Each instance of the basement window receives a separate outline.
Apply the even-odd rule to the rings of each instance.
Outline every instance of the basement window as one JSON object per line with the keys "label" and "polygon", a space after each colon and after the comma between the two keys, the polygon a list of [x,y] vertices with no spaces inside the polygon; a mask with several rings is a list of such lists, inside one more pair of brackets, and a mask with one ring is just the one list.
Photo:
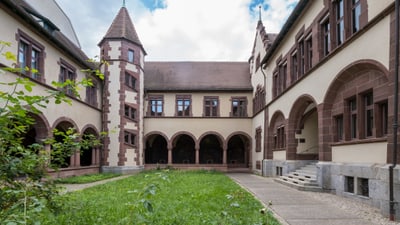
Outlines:
{"label": "basement window", "polygon": [[362,196],[369,197],[369,180],[366,178],[358,178],[357,183],[358,183],[357,187],[358,191],[357,189],[357,194]]}
{"label": "basement window", "polygon": [[345,179],[345,190],[344,190],[345,192],[354,193],[354,177],[348,176],[346,176]]}
{"label": "basement window", "polygon": [[282,174],[283,168],[278,166],[276,168],[276,176],[282,176]]}

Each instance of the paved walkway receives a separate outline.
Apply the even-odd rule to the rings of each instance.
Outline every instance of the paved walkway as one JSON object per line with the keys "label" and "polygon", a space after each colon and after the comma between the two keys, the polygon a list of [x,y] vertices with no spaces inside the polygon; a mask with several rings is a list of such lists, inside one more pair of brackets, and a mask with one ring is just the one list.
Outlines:
{"label": "paved walkway", "polygon": [[309,196],[309,194],[290,188],[278,183],[274,182],[272,178],[267,178],[255,175],[234,173],[227,176],[229,176],[243,187],[251,192],[261,201],[270,208],[275,215],[283,224],[298,225],[367,225],[376,224],[352,214],[327,202],[320,201]]}

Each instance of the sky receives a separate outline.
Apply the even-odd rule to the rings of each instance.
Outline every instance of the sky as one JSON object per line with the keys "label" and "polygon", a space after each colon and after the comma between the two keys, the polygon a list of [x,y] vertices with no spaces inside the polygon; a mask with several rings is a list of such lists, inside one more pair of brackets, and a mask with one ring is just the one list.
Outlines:
{"label": "sky", "polygon": [[[147,53],[146,61],[247,61],[250,56],[254,41],[257,23],[259,19],[259,6],[262,6],[261,19],[268,33],[278,33],[298,1],[299,0],[125,0],[125,5],[129,13],[142,44]],[[55,0],[71,20],[82,48],[91,59],[99,54],[99,49],[97,45],[106,33],[112,22],[123,4],[124,0]]]}

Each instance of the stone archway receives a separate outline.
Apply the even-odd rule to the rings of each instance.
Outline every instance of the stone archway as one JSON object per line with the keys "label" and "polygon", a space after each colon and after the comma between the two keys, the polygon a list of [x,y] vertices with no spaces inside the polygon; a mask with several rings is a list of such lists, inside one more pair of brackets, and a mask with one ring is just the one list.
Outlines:
{"label": "stone archway", "polygon": [[249,166],[250,155],[251,145],[251,138],[246,134],[239,133],[235,133],[228,138],[227,149],[227,162],[228,168],[248,168]]}
{"label": "stone archway", "polygon": [[160,134],[151,134],[147,136],[146,135],[145,141],[146,139],[145,150],[145,163],[148,164],[157,164],[155,163],[163,164],[167,164],[168,162],[168,143],[166,137]]}
{"label": "stone archway", "polygon": [[195,141],[192,136],[191,136],[187,134],[179,134],[172,139],[172,147],[173,145],[172,154],[172,163],[179,164],[195,164],[196,158]]}
{"label": "stone archway", "polygon": [[[94,165],[99,163],[99,151],[98,147],[94,146],[93,147],[89,147],[86,149],[81,149],[80,152],[80,166],[89,166]],[[98,138],[99,137],[99,133],[98,132],[94,126],[88,126],[83,129],[82,139],[86,139],[94,137],[94,138]]]}
{"label": "stone archway", "polygon": [[217,135],[213,134],[207,134],[200,139],[199,164],[222,164],[223,162],[223,145],[222,141]]}
{"label": "stone archway", "polygon": [[[79,157],[77,161],[73,156],[77,154],[73,154],[72,156],[65,152],[60,152],[53,150],[55,149],[55,145],[53,144],[51,152],[51,164],[53,164],[61,168],[66,168],[72,166],[80,165],[79,159]],[[53,130],[56,129],[59,131],[64,133],[68,131],[68,129],[73,128],[77,132],[79,132],[75,123],[71,120],[67,118],[62,118],[58,120],[57,120],[54,126],[53,125]],[[53,137],[56,143],[62,143],[63,141],[63,137],[62,135],[58,135],[53,133]]]}
{"label": "stone archway", "polygon": [[287,134],[287,145],[286,160],[314,160],[318,159],[318,142],[319,144],[318,121],[317,106],[314,99],[308,95],[304,95],[299,97],[293,105],[289,116],[289,120]]}

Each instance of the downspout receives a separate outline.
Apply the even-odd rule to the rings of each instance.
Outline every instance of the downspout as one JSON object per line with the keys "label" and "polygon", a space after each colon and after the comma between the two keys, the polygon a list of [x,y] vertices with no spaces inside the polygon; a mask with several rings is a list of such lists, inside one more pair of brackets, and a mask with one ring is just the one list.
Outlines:
{"label": "downspout", "polygon": [[396,0],[395,3],[395,46],[394,79],[394,110],[393,133],[393,141],[392,160],[392,164],[389,168],[389,193],[390,215],[390,220],[394,222],[396,212],[395,208],[394,191],[394,184],[393,171],[397,164],[397,148],[398,116],[398,89],[399,57],[399,6],[400,0]]}
{"label": "downspout", "polygon": [[266,149],[267,137],[266,133],[267,129],[266,122],[267,118],[266,117],[266,109],[265,105],[266,101],[266,75],[263,70],[263,66],[266,64],[261,64],[260,69],[263,75],[264,79],[264,87],[263,85],[264,91],[264,107],[263,105],[264,113],[264,137],[263,152],[262,169],[262,176],[265,176],[264,169],[263,170],[264,165],[264,161],[267,157],[266,156]]}

